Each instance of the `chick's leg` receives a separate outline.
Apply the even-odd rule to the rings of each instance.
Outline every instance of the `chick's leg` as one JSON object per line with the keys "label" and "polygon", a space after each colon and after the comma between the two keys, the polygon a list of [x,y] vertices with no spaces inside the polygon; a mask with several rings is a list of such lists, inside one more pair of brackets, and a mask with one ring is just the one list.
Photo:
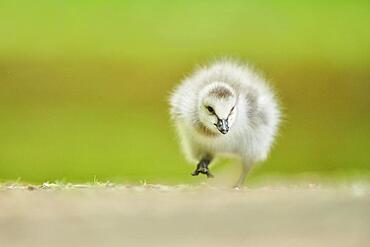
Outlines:
{"label": "chick's leg", "polygon": [[234,186],[235,189],[240,189],[244,182],[248,173],[249,172],[252,165],[252,163],[248,162],[246,162],[242,164],[242,170],[239,178],[237,182]]}
{"label": "chick's leg", "polygon": [[210,173],[208,166],[211,162],[212,161],[212,157],[208,155],[207,155],[203,157],[197,165],[196,169],[193,173],[192,171],[192,176],[198,176],[199,174],[199,173],[207,175],[208,179],[209,178],[215,177]]}

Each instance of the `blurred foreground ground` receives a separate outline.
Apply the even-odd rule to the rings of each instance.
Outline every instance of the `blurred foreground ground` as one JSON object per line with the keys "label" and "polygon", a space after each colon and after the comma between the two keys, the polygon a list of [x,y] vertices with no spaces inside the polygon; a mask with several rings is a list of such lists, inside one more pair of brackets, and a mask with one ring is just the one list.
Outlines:
{"label": "blurred foreground ground", "polygon": [[30,186],[6,184],[0,186],[0,246],[338,246],[366,246],[370,239],[370,185],[358,183],[333,187],[310,184],[297,186],[278,186],[236,190],[205,185],[197,186],[174,186],[152,185],[130,186],[109,184],[85,185],[67,185],[45,184],[41,186]]}

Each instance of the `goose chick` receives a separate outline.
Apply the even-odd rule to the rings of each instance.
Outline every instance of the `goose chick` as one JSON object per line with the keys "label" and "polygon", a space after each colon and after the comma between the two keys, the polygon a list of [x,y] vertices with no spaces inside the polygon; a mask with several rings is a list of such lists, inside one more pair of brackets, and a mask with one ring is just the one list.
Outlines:
{"label": "goose chick", "polygon": [[212,177],[208,166],[215,157],[225,155],[231,155],[241,160],[242,170],[239,178],[235,186],[240,187],[243,183],[248,172],[255,163],[266,159],[277,132],[280,118],[280,110],[272,89],[266,84],[265,80],[256,73],[250,67],[231,61],[219,61],[199,69],[183,80],[173,92],[170,99],[170,112],[181,141],[181,145],[185,155],[190,162],[197,162],[196,170],[192,173],[193,177],[201,173]]}

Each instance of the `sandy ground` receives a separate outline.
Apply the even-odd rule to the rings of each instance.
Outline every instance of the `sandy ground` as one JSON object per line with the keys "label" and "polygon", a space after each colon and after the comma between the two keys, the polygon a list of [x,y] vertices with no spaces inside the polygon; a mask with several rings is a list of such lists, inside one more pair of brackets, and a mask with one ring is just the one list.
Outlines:
{"label": "sandy ground", "polygon": [[86,185],[61,185],[47,184],[36,186],[6,184],[0,186],[0,246],[109,246],[303,246],[368,246],[370,239],[370,186],[363,184],[356,184],[334,187],[313,185],[301,186],[280,186],[235,190],[220,187],[198,186],[174,186],[152,185],[131,186],[107,184],[90,186]]}

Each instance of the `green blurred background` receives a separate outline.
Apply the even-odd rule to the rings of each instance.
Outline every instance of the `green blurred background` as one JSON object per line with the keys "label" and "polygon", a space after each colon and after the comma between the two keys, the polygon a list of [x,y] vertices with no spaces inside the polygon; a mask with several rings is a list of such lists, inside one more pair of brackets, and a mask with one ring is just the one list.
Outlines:
{"label": "green blurred background", "polygon": [[[0,177],[1,181],[18,179],[36,183],[47,181],[90,182],[94,180],[128,182],[198,183],[205,178],[194,178],[189,175],[193,168],[187,165],[179,149],[174,131],[169,120],[167,100],[170,90],[196,65],[221,56],[230,56],[252,63],[264,73],[278,91],[285,113],[280,135],[268,162],[255,168],[249,178],[250,182],[272,175],[287,177],[303,175],[334,179],[370,179],[370,110],[370,1],[197,1],[193,0],[181,1],[19,1],[0,1]],[[240,168],[223,161],[213,169],[217,176]]]}

